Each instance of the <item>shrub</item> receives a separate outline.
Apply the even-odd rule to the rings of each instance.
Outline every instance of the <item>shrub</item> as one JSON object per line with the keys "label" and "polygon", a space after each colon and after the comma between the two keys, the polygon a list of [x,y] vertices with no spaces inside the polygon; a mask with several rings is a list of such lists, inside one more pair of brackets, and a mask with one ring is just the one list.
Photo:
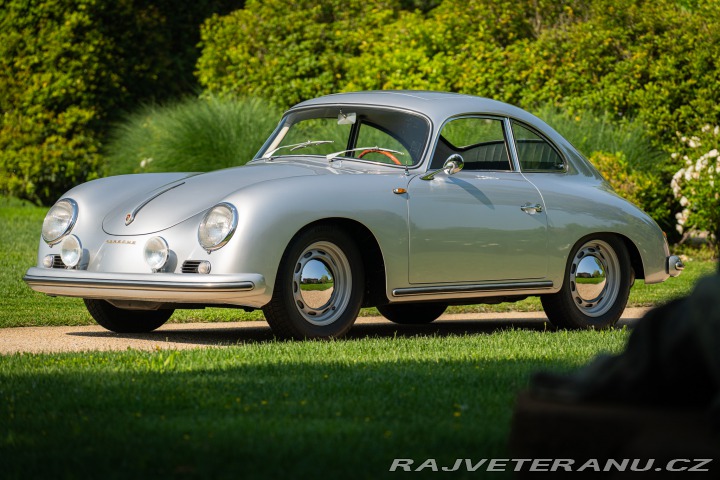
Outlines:
{"label": "shrub", "polygon": [[528,108],[549,103],[565,109],[608,111],[617,119],[639,117],[652,138],[667,148],[674,144],[674,130],[693,131],[711,119],[720,119],[720,89],[716,88],[720,70],[720,2],[705,0],[682,2],[675,0],[596,0],[590,3],[578,0],[442,0],[435,9],[404,10],[404,3],[378,0],[341,2],[334,0],[302,3],[290,10],[278,0],[248,2],[246,9],[224,17],[215,17],[203,26],[203,53],[197,67],[201,84],[212,91],[262,95],[283,106],[326,93],[364,89],[425,89],[454,91],[492,97]]}
{"label": "shrub", "polygon": [[201,84],[212,93],[230,93],[241,96],[258,96],[269,99],[281,107],[286,107],[303,100],[338,91],[344,82],[346,60],[360,54],[360,45],[380,32],[395,19],[402,5],[398,0],[304,0],[296,2],[289,9],[287,2],[280,0],[249,0],[245,9],[236,11],[224,17],[214,16],[202,26],[201,33],[203,50],[198,63],[198,77]]}
{"label": "shrub", "polygon": [[121,114],[126,105],[145,99],[172,97],[195,88],[193,69],[197,57],[198,25],[213,12],[226,12],[230,6],[240,7],[244,2],[229,0],[203,0],[181,3],[170,0],[119,0],[110,2],[101,0],[6,0],[0,9],[0,185],[0,194],[13,195],[41,203],[49,203],[70,186],[94,177],[100,164],[100,151],[109,123]]}
{"label": "shrub", "polygon": [[236,100],[229,98],[208,97],[204,98],[188,98],[162,106],[148,106],[131,115],[113,130],[107,148],[106,173],[111,175],[127,173],[177,171],[208,171],[243,164],[253,158],[279,120],[281,112],[264,101],[256,99]]}
{"label": "shrub", "polygon": [[705,232],[709,234],[708,239],[718,247],[716,234],[720,231],[720,185],[716,184],[720,171],[720,127],[716,126],[705,125],[697,134],[689,137],[678,134],[680,145],[677,152],[673,153],[673,157],[682,159],[684,166],[677,171],[672,179],[672,191],[683,209],[676,215],[678,232],[690,235]]}

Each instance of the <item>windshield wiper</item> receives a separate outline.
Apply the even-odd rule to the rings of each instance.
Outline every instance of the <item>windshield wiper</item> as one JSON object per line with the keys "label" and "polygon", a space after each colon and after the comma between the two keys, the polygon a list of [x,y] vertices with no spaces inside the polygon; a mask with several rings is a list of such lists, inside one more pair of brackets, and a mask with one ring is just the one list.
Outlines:
{"label": "windshield wiper", "polygon": [[278,151],[282,149],[288,148],[292,151],[298,150],[304,148],[306,148],[310,146],[331,143],[335,142],[332,140],[313,140],[315,141],[308,140],[308,141],[296,144],[290,145],[286,145],[278,147],[267,153],[262,158],[267,158],[271,157]]}
{"label": "windshield wiper", "polygon": [[333,161],[337,157],[346,153],[350,153],[352,152],[369,150],[370,151],[382,151],[391,153],[395,153],[400,155],[404,155],[405,153],[398,151],[376,146],[372,147],[363,147],[351,149],[333,153],[326,155],[326,160]]}

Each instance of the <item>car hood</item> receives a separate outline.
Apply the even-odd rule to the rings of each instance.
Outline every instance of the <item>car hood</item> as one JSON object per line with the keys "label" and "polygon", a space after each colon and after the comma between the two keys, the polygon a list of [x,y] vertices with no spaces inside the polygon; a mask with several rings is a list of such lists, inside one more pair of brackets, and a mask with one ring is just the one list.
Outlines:
{"label": "car hood", "polygon": [[204,211],[221,201],[231,193],[250,185],[274,179],[322,174],[328,172],[327,167],[317,165],[297,163],[289,164],[277,164],[261,163],[190,176],[161,186],[157,188],[129,198],[110,210],[103,220],[103,230],[110,235],[142,235],[162,231]]}

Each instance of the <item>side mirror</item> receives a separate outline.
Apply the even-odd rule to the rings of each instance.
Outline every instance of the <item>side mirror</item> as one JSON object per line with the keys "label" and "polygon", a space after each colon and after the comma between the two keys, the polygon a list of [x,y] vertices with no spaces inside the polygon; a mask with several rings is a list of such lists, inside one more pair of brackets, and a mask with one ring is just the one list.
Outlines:
{"label": "side mirror", "polygon": [[420,178],[423,180],[432,180],[438,173],[443,172],[448,175],[453,175],[457,173],[463,169],[464,165],[464,161],[461,155],[457,154],[453,154],[445,161],[442,168],[428,173]]}

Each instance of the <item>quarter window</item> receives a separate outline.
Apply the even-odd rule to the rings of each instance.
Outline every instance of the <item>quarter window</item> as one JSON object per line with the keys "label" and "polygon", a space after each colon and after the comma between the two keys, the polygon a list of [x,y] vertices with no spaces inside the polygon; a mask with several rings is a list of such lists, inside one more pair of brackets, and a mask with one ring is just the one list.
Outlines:
{"label": "quarter window", "polygon": [[527,128],[513,121],[512,124],[513,135],[515,139],[516,148],[521,169],[525,171],[559,172],[564,171],[565,166],[562,158],[551,144],[546,140]]}

